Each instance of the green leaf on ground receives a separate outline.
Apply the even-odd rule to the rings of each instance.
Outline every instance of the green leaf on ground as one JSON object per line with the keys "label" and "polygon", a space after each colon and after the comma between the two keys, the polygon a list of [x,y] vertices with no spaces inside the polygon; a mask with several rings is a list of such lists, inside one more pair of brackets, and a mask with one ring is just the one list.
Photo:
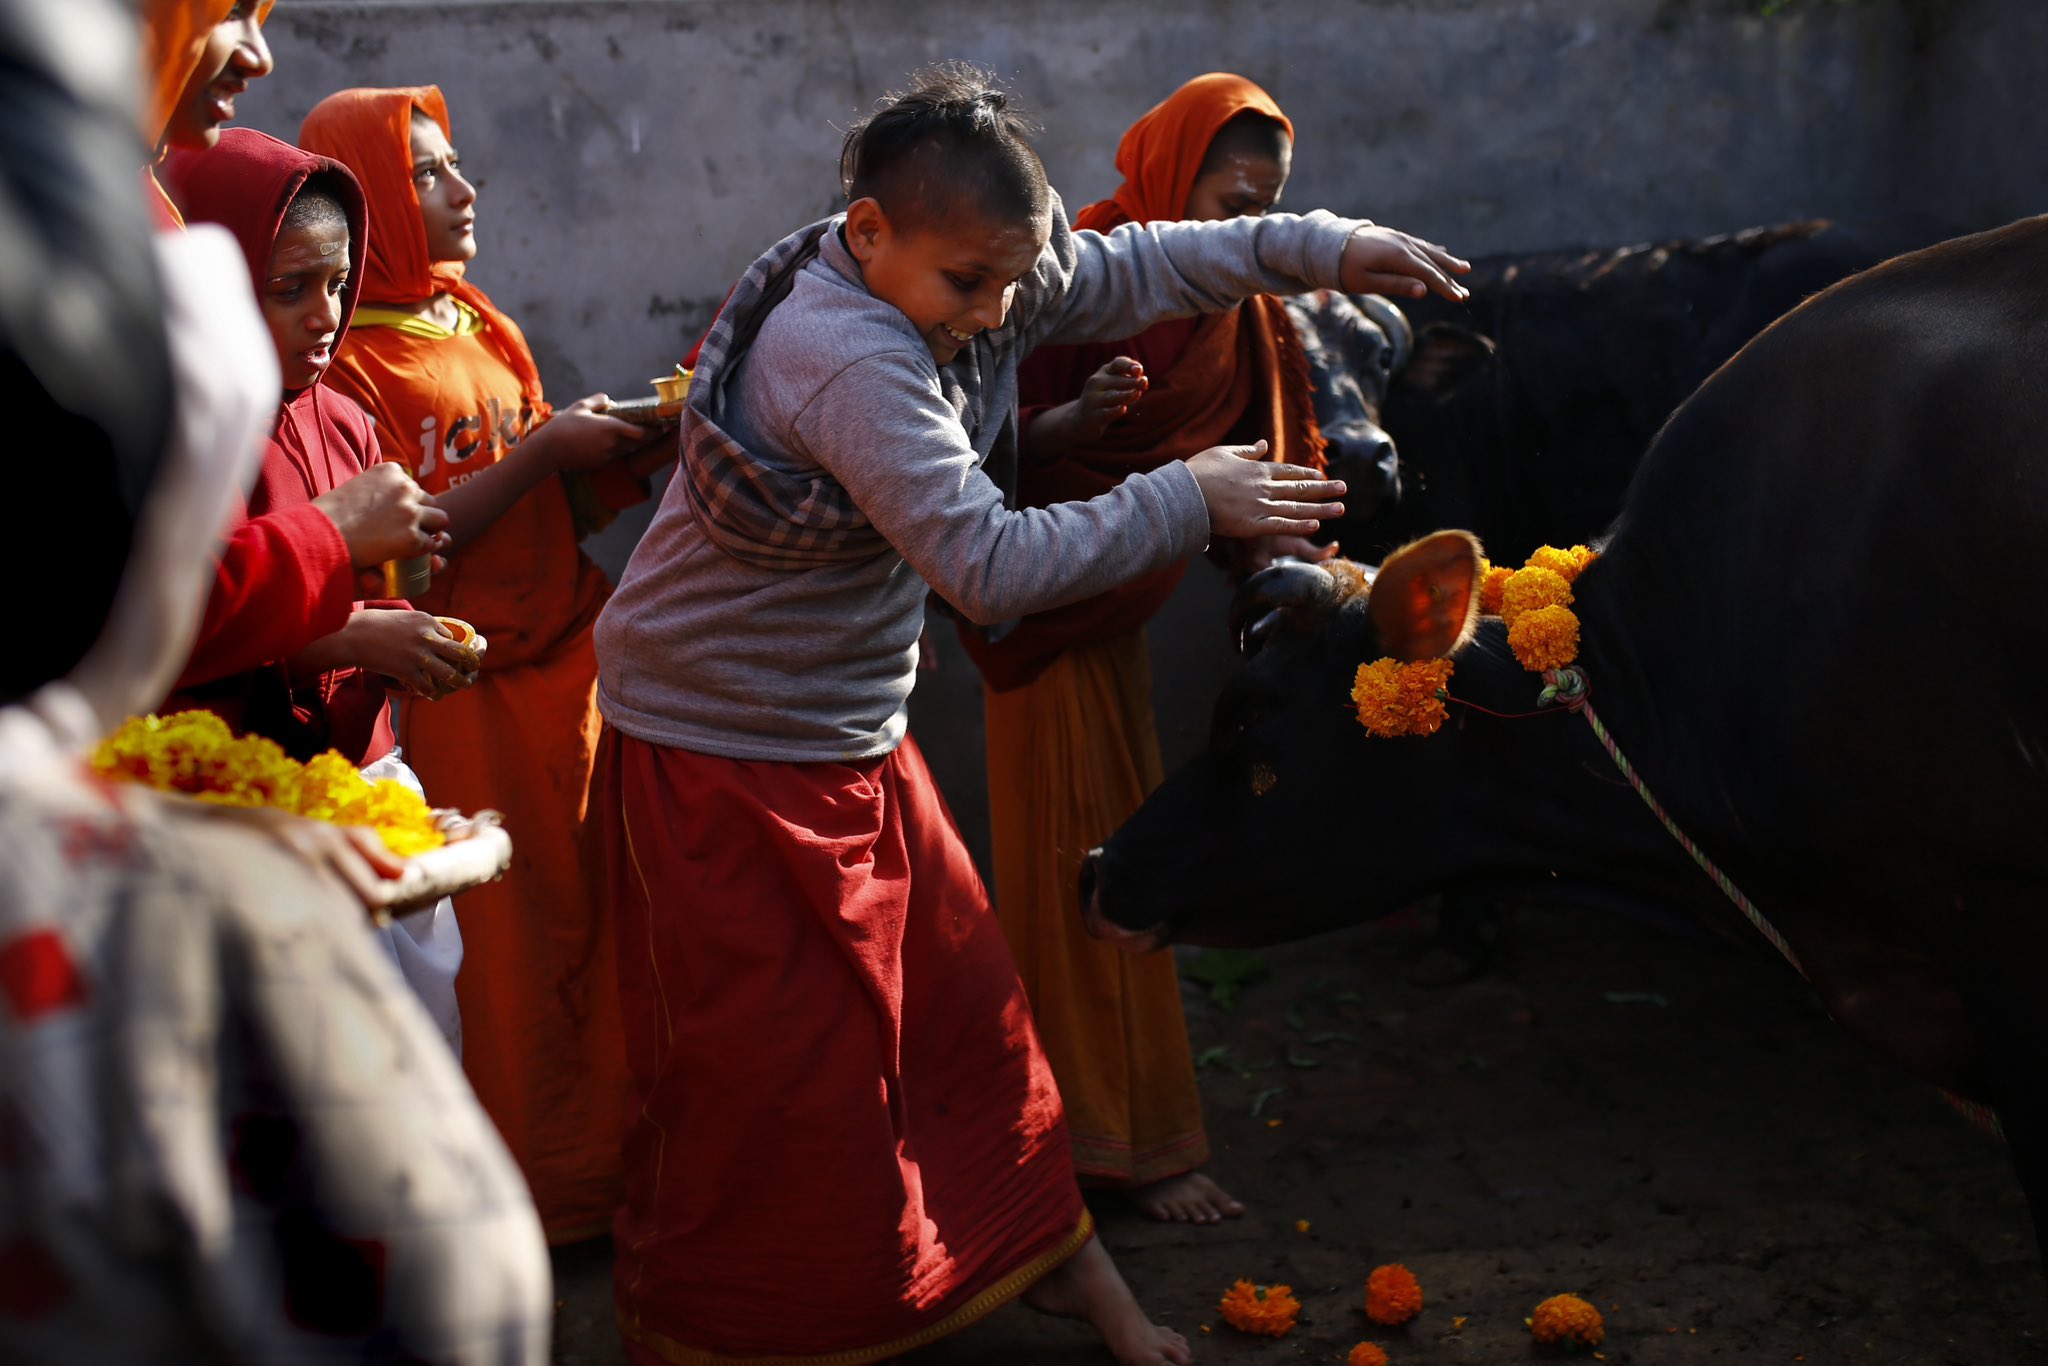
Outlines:
{"label": "green leaf on ground", "polygon": [[1215,949],[1200,954],[1180,964],[1180,976],[1205,985],[1216,1004],[1226,1010],[1234,1009],[1240,990],[1271,973],[1270,966],[1260,954],[1245,950]]}
{"label": "green leaf on ground", "polygon": [[1298,1053],[1291,1043],[1286,1050],[1285,1057],[1288,1064],[1292,1067],[1306,1069],[1320,1067],[1320,1061],[1314,1057]]}
{"label": "green leaf on ground", "polygon": [[1662,1008],[1669,1006],[1669,1002],[1661,993],[1646,991],[1607,991],[1602,993],[1602,999],[1611,1004],[1646,1004]]}
{"label": "green leaf on ground", "polygon": [[1285,1092],[1286,1087],[1273,1087],[1262,1090],[1255,1095],[1250,1108],[1250,1117],[1256,1118],[1260,1116],[1267,1102]]}
{"label": "green leaf on ground", "polygon": [[1237,1070],[1231,1059],[1231,1049],[1225,1045],[1216,1045],[1204,1050],[1195,1057],[1194,1063],[1197,1070],[1207,1067],[1216,1066],[1231,1070]]}

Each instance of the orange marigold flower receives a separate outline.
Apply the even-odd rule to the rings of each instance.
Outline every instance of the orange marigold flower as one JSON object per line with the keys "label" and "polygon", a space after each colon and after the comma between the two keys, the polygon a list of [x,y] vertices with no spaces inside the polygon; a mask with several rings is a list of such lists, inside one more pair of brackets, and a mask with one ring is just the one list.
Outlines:
{"label": "orange marigold flower", "polygon": [[1388,1264],[1376,1268],[1369,1276],[1366,1285],[1366,1313],[1374,1322],[1390,1326],[1404,1323],[1415,1317],[1423,1307],[1423,1294],[1417,1278],[1403,1264]]}
{"label": "orange marigold flower", "polygon": [[1561,1294],[1546,1299],[1537,1306],[1529,1322],[1530,1330],[1536,1342],[1543,1344],[1566,1343],[1589,1349],[1597,1347],[1604,1338],[1604,1323],[1598,1310],[1584,1299],[1571,1294]]}
{"label": "orange marigold flower", "polygon": [[1506,583],[1517,572],[1505,566],[1495,566],[1482,559],[1480,563],[1480,609],[1483,614],[1497,616],[1501,614],[1503,607],[1503,594]]}
{"label": "orange marigold flower", "polygon": [[1224,1320],[1233,1327],[1251,1334],[1279,1337],[1290,1332],[1302,1307],[1287,1285],[1259,1286],[1240,1278],[1223,1297],[1219,1307]]}
{"label": "orange marigold flower", "polygon": [[1432,735],[1447,717],[1446,690],[1454,665],[1449,659],[1436,659],[1407,663],[1386,658],[1358,666],[1351,695],[1361,724],[1377,736]]}
{"label": "orange marigold flower", "polygon": [[1347,1358],[1347,1366],[1387,1366],[1389,1359],[1387,1354],[1382,1348],[1370,1342],[1361,1342],[1352,1348]]}
{"label": "orange marigold flower", "polygon": [[1558,574],[1569,582],[1575,581],[1584,568],[1597,558],[1596,552],[1581,544],[1577,544],[1563,549],[1547,545],[1540,547],[1529,557],[1528,565],[1549,569]]}
{"label": "orange marigold flower", "polygon": [[1573,600],[1572,586],[1564,577],[1553,570],[1539,566],[1530,566],[1517,571],[1508,578],[1503,586],[1500,615],[1510,626],[1524,612],[1550,606],[1569,606]]}
{"label": "orange marigold flower", "polygon": [[1579,620],[1567,606],[1548,606],[1531,610],[1516,618],[1509,629],[1509,645],[1515,656],[1525,669],[1538,673],[1571,663],[1576,657],[1579,643]]}

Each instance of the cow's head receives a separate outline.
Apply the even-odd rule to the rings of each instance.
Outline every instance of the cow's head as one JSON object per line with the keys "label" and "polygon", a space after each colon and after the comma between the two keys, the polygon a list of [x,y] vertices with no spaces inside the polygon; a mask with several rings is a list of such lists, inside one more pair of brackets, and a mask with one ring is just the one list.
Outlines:
{"label": "cow's head", "polygon": [[1325,525],[1321,539],[1362,546],[1373,542],[1373,520],[1396,505],[1402,497],[1403,471],[1395,439],[1381,423],[1391,395],[1430,405],[1439,404],[1492,359],[1492,343],[1469,329],[1433,322],[1418,334],[1402,309],[1383,297],[1325,290],[1288,298],[1284,302],[1302,347],[1314,393],[1314,412],[1327,445],[1325,456],[1330,475],[1347,482],[1345,517]]}
{"label": "cow's head", "polygon": [[[1360,723],[1350,695],[1358,666],[1386,657],[1412,662],[1464,651],[1476,631],[1480,546],[1470,534],[1452,530],[1431,535],[1391,554],[1375,574],[1343,560],[1321,566],[1286,561],[1245,581],[1232,608],[1232,625],[1246,658],[1215,705],[1208,748],[1175,774],[1084,864],[1080,899],[1091,932],[1138,950],[1176,939],[1251,945],[1296,937],[1358,918],[1362,904],[1396,908],[1444,885],[1426,858],[1410,858],[1428,847],[1453,847],[1446,824],[1467,799],[1469,737],[1459,707],[1436,734],[1389,739],[1373,736]],[[1467,673],[1498,672],[1497,686],[1529,691],[1528,679],[1492,631],[1484,645],[1461,655],[1452,694],[1467,695]]]}
{"label": "cow's head", "polygon": [[1375,295],[1349,296],[1330,289],[1285,299],[1285,305],[1302,346],[1314,392],[1315,417],[1327,444],[1325,453],[1330,476],[1346,481],[1347,519],[1362,522],[1400,497],[1400,474],[1395,445],[1379,422],[1391,378],[1408,362],[1414,335],[1399,307]]}

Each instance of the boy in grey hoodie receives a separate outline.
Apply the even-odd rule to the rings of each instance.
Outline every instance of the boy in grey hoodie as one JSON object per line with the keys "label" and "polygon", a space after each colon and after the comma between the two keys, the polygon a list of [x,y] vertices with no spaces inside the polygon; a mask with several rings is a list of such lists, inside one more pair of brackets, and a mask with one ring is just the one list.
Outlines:
{"label": "boy in grey hoodie", "polygon": [[979,72],[947,65],[849,132],[842,161],[850,208],[771,247],[738,284],[702,349],[683,425],[683,463],[596,628],[606,739],[599,759],[628,1048],[642,1105],[628,1138],[617,1282],[622,1328],[638,1361],[708,1354],[881,1360],[951,1331],[1011,1298],[1090,1320],[1123,1363],[1186,1362],[1186,1341],[1144,1317],[1100,1245],[1076,1190],[1059,1102],[986,894],[905,727],[927,590],[987,627],[1099,592],[1200,550],[1212,535],[1306,534],[1341,509],[1342,484],[1226,446],[1132,477],[1101,498],[1039,509],[1014,509],[1016,365],[1037,344],[1125,337],[1161,319],[1224,308],[1249,295],[1319,289],[1461,297],[1455,257],[1405,235],[1324,214],[1072,232],[1015,115]]}

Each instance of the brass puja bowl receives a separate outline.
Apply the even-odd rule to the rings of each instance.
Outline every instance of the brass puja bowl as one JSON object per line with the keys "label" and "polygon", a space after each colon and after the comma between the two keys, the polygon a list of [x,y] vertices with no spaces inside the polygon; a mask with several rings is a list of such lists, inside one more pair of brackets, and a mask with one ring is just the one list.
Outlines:
{"label": "brass puja bowl", "polygon": [[681,415],[692,373],[679,365],[674,374],[655,378],[651,382],[655,392],[653,397],[613,401],[606,410],[608,415],[645,425],[656,426],[672,422]]}

